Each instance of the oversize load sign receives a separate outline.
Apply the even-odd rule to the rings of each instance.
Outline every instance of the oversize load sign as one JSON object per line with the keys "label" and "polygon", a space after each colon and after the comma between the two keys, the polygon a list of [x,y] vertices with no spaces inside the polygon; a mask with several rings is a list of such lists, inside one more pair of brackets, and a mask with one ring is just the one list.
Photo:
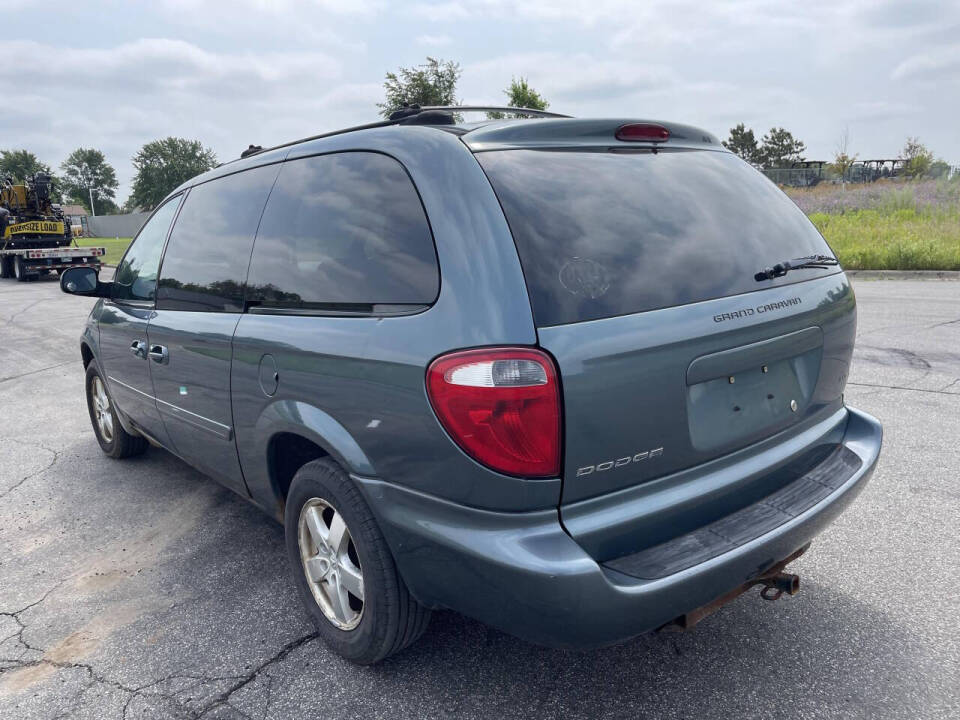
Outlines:
{"label": "oversize load sign", "polygon": [[9,226],[4,234],[4,237],[16,235],[35,234],[51,234],[64,235],[64,223],[57,221],[29,221]]}

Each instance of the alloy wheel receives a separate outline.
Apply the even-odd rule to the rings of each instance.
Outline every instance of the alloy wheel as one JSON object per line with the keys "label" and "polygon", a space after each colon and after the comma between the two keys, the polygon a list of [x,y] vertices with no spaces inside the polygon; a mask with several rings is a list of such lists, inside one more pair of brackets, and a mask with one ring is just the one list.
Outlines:
{"label": "alloy wheel", "polygon": [[94,413],[98,429],[103,440],[108,443],[113,441],[113,415],[111,410],[110,401],[102,381],[99,377],[94,377],[92,383],[92,397],[94,409]]}
{"label": "alloy wheel", "polygon": [[302,506],[298,527],[298,540],[302,565],[308,585],[314,598],[326,617],[333,625],[342,630],[350,630],[356,627],[362,618],[364,603],[364,590],[363,575],[358,555],[350,532],[342,515],[328,502],[319,498],[311,498]]}

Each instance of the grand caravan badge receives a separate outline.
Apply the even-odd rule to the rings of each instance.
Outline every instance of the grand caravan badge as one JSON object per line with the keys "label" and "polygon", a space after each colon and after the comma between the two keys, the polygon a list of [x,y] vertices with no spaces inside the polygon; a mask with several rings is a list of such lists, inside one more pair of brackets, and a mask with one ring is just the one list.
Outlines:
{"label": "grand caravan badge", "polygon": [[664,447],[660,447],[647,451],[639,452],[631,456],[626,456],[614,460],[610,460],[593,465],[582,467],[577,470],[576,476],[579,477],[589,475],[595,472],[604,472],[612,469],[626,466],[633,463],[641,462],[658,457],[663,455]]}
{"label": "grand caravan badge", "polygon": [[721,313],[713,316],[714,323],[718,323],[735,319],[748,317],[756,315],[780,310],[802,304],[802,300],[799,296],[778,301],[759,305],[755,307],[746,307],[739,310]]}

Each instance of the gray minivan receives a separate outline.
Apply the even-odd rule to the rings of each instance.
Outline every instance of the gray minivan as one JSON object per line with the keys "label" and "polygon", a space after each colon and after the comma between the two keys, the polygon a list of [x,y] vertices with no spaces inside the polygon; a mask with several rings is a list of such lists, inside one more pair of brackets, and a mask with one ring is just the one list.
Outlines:
{"label": "gray minivan", "polygon": [[99,297],[80,340],[89,409],[97,440],[110,457],[128,457],[152,444],[170,451],[283,522],[295,584],[328,646],[353,662],[375,663],[421,636],[432,608],[451,608],[522,638],[551,646],[585,648],[615,643],[672,623],[686,628],[753,585],[769,600],[798,590],[797,578],[783,570],[860,492],[877,463],[883,433],[877,420],[843,403],[857,322],[854,292],[819,232],[776,186],[702,130],[674,123],[551,116],[466,123],[447,110],[410,108],[381,123],[292,143],[227,163],[182,185],[154,210],[108,283],[89,268],[67,270],[60,281],[65,292]]}

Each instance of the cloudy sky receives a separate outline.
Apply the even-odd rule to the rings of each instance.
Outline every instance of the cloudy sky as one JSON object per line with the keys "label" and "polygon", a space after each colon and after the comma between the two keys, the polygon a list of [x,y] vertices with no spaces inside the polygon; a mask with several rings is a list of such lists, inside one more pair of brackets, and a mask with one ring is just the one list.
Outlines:
{"label": "cloudy sky", "polygon": [[422,62],[426,55],[455,60],[463,66],[458,96],[468,103],[500,102],[511,76],[524,76],[551,101],[552,109],[580,116],[614,115],[690,122],[725,137],[730,126],[742,121],[760,133],[774,126],[784,126],[807,143],[809,158],[828,158],[846,126],[859,157],[895,157],[908,135],[917,136],[951,164],[960,164],[960,0],[713,0],[676,2],[593,0],[486,0],[390,3],[379,0],[154,0],[150,3],[0,0],[3,63],[0,72],[0,148],[28,148],[55,168],[77,146],[101,148],[118,171],[121,202],[130,190],[131,158],[144,142],[169,135],[200,139],[223,160],[234,158],[250,143],[267,145],[375,119],[385,71]]}

